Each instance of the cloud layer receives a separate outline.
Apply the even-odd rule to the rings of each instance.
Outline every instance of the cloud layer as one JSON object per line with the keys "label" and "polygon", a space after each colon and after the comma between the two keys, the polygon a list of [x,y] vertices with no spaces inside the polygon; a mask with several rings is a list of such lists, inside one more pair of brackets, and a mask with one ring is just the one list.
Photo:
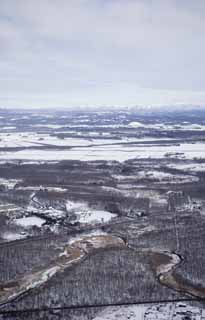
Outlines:
{"label": "cloud layer", "polygon": [[205,66],[204,62],[205,52],[204,34],[205,30],[205,2],[201,0],[154,0],[60,0],[0,0],[0,106],[25,107],[45,106],[47,107],[88,105],[92,106],[117,105],[133,105],[191,103],[205,104]]}

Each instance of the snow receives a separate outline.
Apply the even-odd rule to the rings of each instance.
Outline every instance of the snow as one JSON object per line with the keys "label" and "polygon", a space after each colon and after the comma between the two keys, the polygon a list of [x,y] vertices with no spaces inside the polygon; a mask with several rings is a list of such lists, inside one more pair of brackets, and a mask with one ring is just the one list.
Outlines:
{"label": "snow", "polygon": [[42,276],[42,281],[45,282],[54,275],[60,270],[60,267],[59,266],[56,266],[52,267],[44,272]]}
{"label": "snow", "polygon": [[170,258],[170,262],[165,264],[162,264],[157,267],[157,275],[161,276],[160,277],[160,278],[164,276],[164,274],[165,274],[172,270],[173,268],[174,267],[181,262],[181,261],[180,257],[176,254],[171,254],[168,252],[161,252],[164,253]]}
{"label": "snow", "polygon": [[25,238],[28,236],[25,234],[26,235],[18,233],[7,232],[5,233],[0,237],[4,239],[4,240],[13,241],[21,239]]}
{"label": "snow", "polygon": [[77,148],[66,150],[23,150],[15,152],[0,152],[0,160],[22,160],[43,161],[80,160],[84,161],[105,160],[109,161],[114,160],[119,161],[123,161],[134,158],[163,158],[167,156],[174,158],[182,158],[184,157],[188,159],[199,158],[205,158],[205,144],[199,142],[194,144],[189,143],[185,143],[177,145],[133,145],[114,145],[94,146]]}
{"label": "snow", "polygon": [[[56,274],[60,269],[60,266],[54,266],[50,268],[41,273],[41,272],[38,273],[29,279],[29,283],[26,288],[26,290],[28,290],[39,286],[44,283],[50,278]],[[36,276],[36,280],[31,279],[33,278],[35,279],[35,278]]]}
{"label": "snow", "polygon": [[0,129],[5,130],[13,130],[17,128],[14,126],[5,126]]}
{"label": "snow", "polygon": [[24,227],[34,226],[41,227],[44,222],[45,224],[45,220],[41,218],[34,216],[29,216],[31,217],[26,217],[15,219],[14,221],[16,224],[21,226]]}
{"label": "snow", "polygon": [[[75,263],[84,257],[87,252],[89,252],[89,244],[96,249],[106,247],[110,242],[117,245],[119,244],[119,238],[114,238],[114,237],[110,239],[107,235],[103,238],[104,233],[96,231],[90,233],[86,233],[83,235],[71,238],[68,242],[68,246],[64,247],[64,251],[59,254],[59,257],[67,257],[68,259],[67,261],[59,263],[58,260],[55,261],[53,266],[52,266],[47,269],[41,270],[31,274],[24,277],[24,287],[26,287],[26,290],[33,288],[38,287],[44,283],[58,272],[62,272],[66,268],[74,263]],[[78,252],[76,256],[76,248]]]}
{"label": "snow", "polygon": [[130,180],[128,181],[132,180],[134,181],[138,180],[138,176],[136,175],[119,175],[113,174],[112,177],[118,181],[121,182],[125,182],[123,181]]}
{"label": "snow", "polygon": [[[50,206],[48,209],[38,209],[32,205],[28,205],[27,208],[27,212],[33,213],[35,214],[36,212],[36,214],[40,213],[46,217],[56,218],[60,218],[64,217],[65,213],[64,211],[57,209],[54,208]],[[43,220],[42,224],[43,223],[45,222],[45,220],[41,218],[37,218]]]}
{"label": "snow", "polygon": [[[77,138],[69,138],[61,139],[55,136],[50,136],[49,134],[32,132],[15,132],[8,135],[7,133],[0,133],[0,137],[1,147],[9,148],[14,147],[27,147],[47,144],[45,145],[68,146],[82,146],[80,145],[86,146],[91,144],[91,141],[89,139]],[[99,141],[95,143],[100,143],[100,139],[97,139],[99,140]]]}
{"label": "snow", "polygon": [[[182,174],[171,174],[166,172],[155,170],[139,170],[136,175],[125,175],[127,176],[120,175],[112,175],[115,180],[116,178],[118,182],[126,182],[130,181],[137,182],[143,179],[148,179],[152,180],[153,179],[158,181],[155,183],[181,183],[198,182],[199,178],[195,176]],[[139,187],[137,184],[135,187]],[[124,186],[120,186],[121,189]]]}
{"label": "snow", "polygon": [[[66,137],[63,139],[57,137],[59,136],[53,136],[48,133],[38,132],[30,132],[28,131],[11,133],[3,132],[0,133],[0,141],[1,147],[7,148],[16,147],[29,147],[37,145],[41,145],[66,146],[70,147],[75,146],[85,146],[96,145],[111,144],[115,144],[120,142],[124,143],[125,142],[132,142],[155,141],[160,139],[154,137],[141,138],[125,137],[120,139],[116,139],[114,135],[113,139],[111,134],[110,136],[110,132],[100,133],[102,132],[87,132],[88,138],[76,137],[76,133],[77,134],[81,134],[81,132],[76,132],[71,130],[57,131],[57,133],[65,133],[74,134],[75,137]],[[99,136],[109,136],[109,139],[100,139]],[[159,140],[172,140],[167,138],[163,138]],[[39,126],[44,126],[43,124]]]}
{"label": "snow", "polygon": [[173,175],[171,174],[159,171],[140,171],[136,174],[141,178],[151,178],[149,177],[156,179],[163,180],[165,180],[163,179],[168,180],[173,178]]}
{"label": "snow", "polygon": [[[86,147],[93,145],[113,144],[121,142],[128,142],[153,141],[158,140],[157,138],[143,139],[131,138],[117,139],[113,138],[107,139],[99,139],[99,132],[93,133],[91,134],[95,134],[95,138],[89,133],[87,134],[91,136],[89,138],[67,137],[63,139],[59,138],[56,136],[52,136],[48,133],[26,132],[16,132],[14,133],[0,133],[0,137],[1,147],[7,148],[16,147],[27,147],[47,144],[45,145],[62,146],[66,146],[70,147],[75,146],[82,146]],[[69,131],[57,132],[60,133],[72,133],[76,134],[76,132]]]}
{"label": "snow", "polygon": [[81,208],[86,207],[87,209],[87,204],[84,202],[77,202],[69,201],[69,199],[66,203],[66,208],[69,213],[69,211],[80,210],[84,210]]}
{"label": "snow", "polygon": [[44,189],[42,190],[45,190],[51,192],[63,193],[67,191],[67,189],[59,187],[53,187],[47,186],[43,187],[35,186],[26,186],[22,187],[23,186],[19,187],[16,189],[21,190],[37,191]]}
{"label": "snow", "polygon": [[99,210],[91,210],[87,212],[81,214],[79,220],[80,223],[86,223],[103,222],[107,222],[111,220],[112,218],[116,217],[116,215],[111,213],[107,211]]}
{"label": "snow", "polygon": [[173,303],[167,303],[161,304],[163,303],[154,304],[147,308],[146,314],[145,315],[144,320],[151,320],[155,319],[162,320],[169,320],[173,319],[178,320],[182,320],[186,318],[186,314],[189,319],[193,319],[198,320],[204,319],[202,315],[203,315],[203,304],[202,306],[196,305],[189,305],[186,303],[182,301],[183,302]]}
{"label": "snow", "polygon": [[[93,231],[88,232],[90,233],[85,233],[82,235],[78,235],[71,238],[70,239],[68,243],[70,245],[74,244],[76,242],[81,241],[85,239],[85,237],[89,237],[90,238],[98,236],[104,236],[108,234],[100,230],[95,230]],[[65,253],[66,252],[63,252],[63,256]]]}
{"label": "snow", "polygon": [[171,130],[180,131],[201,131],[205,130],[205,125],[203,124],[191,124],[186,122],[174,124],[162,123],[154,123],[150,124],[133,121],[134,122],[130,122],[128,126],[134,128],[153,129],[159,130],[161,131],[166,130],[173,131]]}
{"label": "snow", "polygon": [[66,214],[61,210],[55,209],[51,207],[49,209],[45,210],[43,210],[43,214],[46,216],[48,216],[54,218],[60,218],[64,216]]}
{"label": "snow", "polygon": [[144,305],[130,305],[132,306],[113,307],[108,307],[99,313],[93,320],[116,320],[114,319],[123,320],[128,320],[126,319],[135,320],[142,320],[144,319],[144,315],[148,307]]}
{"label": "snow", "polygon": [[45,124],[41,123],[43,124],[36,124],[32,126],[35,127],[43,127],[47,128],[56,129],[64,128],[66,126],[62,125],[49,124]]}
{"label": "snow", "polygon": [[155,179],[159,180],[161,182],[178,183],[197,182],[199,181],[199,178],[194,176],[186,175],[172,174],[160,171],[155,171],[155,170],[153,171],[140,171],[139,170],[138,175],[140,178]]}
{"label": "snow", "polygon": [[21,210],[21,208],[16,206],[16,205],[9,203],[5,204],[0,204],[0,213],[4,213],[6,212],[7,214],[17,211]]}
{"label": "snow", "polygon": [[179,163],[175,164],[168,164],[167,166],[170,168],[172,168],[185,171],[196,172],[204,172],[205,170],[205,163]]}
{"label": "snow", "polygon": [[13,189],[16,185],[18,183],[22,181],[23,180],[9,179],[0,178],[0,185],[3,185],[9,189]]}
{"label": "snow", "polygon": [[146,125],[140,122],[134,121],[136,122],[132,122],[128,124],[130,125],[128,126],[136,128],[146,127]]}
{"label": "snow", "polygon": [[202,315],[205,314],[203,307],[197,306],[189,305],[184,302],[180,302],[178,303],[168,303],[164,304],[160,303],[151,305],[138,305],[124,306],[108,307],[98,313],[99,314],[92,319],[95,320],[128,320],[126,319],[135,320],[151,320],[156,319],[160,320],[177,319],[182,320],[186,316],[183,316],[189,313],[190,319],[200,320]]}
{"label": "snow", "polygon": [[59,187],[46,187],[47,192],[48,191],[51,191],[56,192],[63,193],[67,191],[67,189]]}
{"label": "snow", "polygon": [[77,218],[77,222],[78,220],[80,223],[84,224],[91,223],[89,224],[101,222],[102,223],[110,221],[112,218],[116,217],[116,215],[107,211],[90,208],[86,202],[79,202],[67,201],[66,206],[67,212],[72,211],[76,214]]}

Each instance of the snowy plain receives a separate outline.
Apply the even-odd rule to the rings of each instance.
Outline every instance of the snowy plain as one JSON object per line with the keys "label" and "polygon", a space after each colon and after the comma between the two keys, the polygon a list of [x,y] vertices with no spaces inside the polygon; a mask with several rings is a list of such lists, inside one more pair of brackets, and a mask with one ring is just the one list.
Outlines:
{"label": "snowy plain", "polygon": [[0,160],[19,160],[46,161],[77,160],[87,161],[98,160],[108,160],[125,161],[129,159],[138,158],[162,158],[166,157],[179,158],[184,158],[189,159],[200,158],[205,159],[205,144],[198,142],[194,144],[190,143],[186,143],[174,145],[149,145],[149,146],[141,144],[139,145],[111,145],[82,147],[80,148],[77,147],[69,150],[50,150],[46,149],[42,150],[33,150],[35,149],[27,150],[25,149],[20,151],[10,152],[0,152]]}

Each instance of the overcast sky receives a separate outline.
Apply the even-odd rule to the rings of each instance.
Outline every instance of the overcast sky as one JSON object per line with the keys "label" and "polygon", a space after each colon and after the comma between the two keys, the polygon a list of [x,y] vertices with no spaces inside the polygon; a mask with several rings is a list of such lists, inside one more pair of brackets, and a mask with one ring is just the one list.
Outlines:
{"label": "overcast sky", "polygon": [[44,107],[95,106],[117,106],[187,104],[205,104],[205,0],[0,0],[0,107]]}

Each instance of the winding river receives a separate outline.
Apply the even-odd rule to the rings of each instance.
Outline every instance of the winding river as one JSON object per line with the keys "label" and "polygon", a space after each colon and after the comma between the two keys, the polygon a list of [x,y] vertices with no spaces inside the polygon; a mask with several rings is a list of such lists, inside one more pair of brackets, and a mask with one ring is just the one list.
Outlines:
{"label": "winding river", "polygon": [[0,306],[4,305],[14,300],[25,293],[34,288],[37,288],[42,285],[46,282],[57,273],[62,272],[68,267],[82,260],[88,254],[96,250],[105,248],[109,248],[126,247],[125,242],[121,238],[103,233],[96,234],[86,235],[76,238],[71,239],[66,246],[62,247],[62,251],[56,259],[49,265],[41,269],[30,274],[24,276],[20,279],[15,281],[11,281],[4,283],[0,285]]}
{"label": "winding river", "polygon": [[[127,247],[132,250],[137,251],[133,248],[130,248],[126,242],[120,237],[104,233],[96,233],[88,235],[82,235],[79,237],[69,240],[67,244],[63,247],[61,252],[56,259],[52,261],[52,263],[41,269],[24,276],[17,280],[4,283],[0,285],[0,307],[15,300],[20,296],[35,288],[37,288],[45,283],[56,274],[63,271],[70,266],[79,262],[89,254],[96,250],[108,248],[123,248]],[[151,263],[160,284],[168,287],[176,291],[179,291],[184,294],[188,294],[198,298],[205,298],[205,289],[197,287],[187,282],[186,279],[177,279],[174,273],[174,271],[181,263],[183,259],[177,254],[166,251],[143,249],[140,250],[147,253],[151,259]]]}

